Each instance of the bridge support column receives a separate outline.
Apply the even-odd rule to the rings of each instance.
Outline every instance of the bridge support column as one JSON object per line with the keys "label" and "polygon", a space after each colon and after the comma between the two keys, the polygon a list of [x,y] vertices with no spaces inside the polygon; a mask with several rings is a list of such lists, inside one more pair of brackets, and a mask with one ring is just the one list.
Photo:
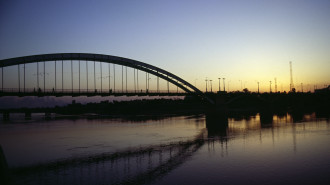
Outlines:
{"label": "bridge support column", "polygon": [[213,113],[207,113],[206,116],[206,126],[208,133],[208,137],[212,137],[216,136],[217,137],[222,136],[220,137],[226,138],[227,134],[228,122],[228,118],[225,114]]}
{"label": "bridge support column", "polygon": [[225,105],[226,99],[226,95],[225,91],[224,93],[222,92],[220,92],[216,94],[215,98],[216,106],[216,110],[224,113],[226,110],[226,103]]}

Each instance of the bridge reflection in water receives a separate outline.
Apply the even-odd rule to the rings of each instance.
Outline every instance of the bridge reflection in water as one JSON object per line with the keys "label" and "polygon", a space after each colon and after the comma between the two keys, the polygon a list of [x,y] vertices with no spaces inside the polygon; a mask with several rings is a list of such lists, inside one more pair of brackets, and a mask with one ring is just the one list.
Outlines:
{"label": "bridge reflection in water", "polygon": [[141,148],[136,148],[125,151],[110,154],[104,153],[97,155],[60,160],[48,163],[12,169],[13,177],[17,180],[19,180],[18,184],[145,184],[153,181],[165,175],[186,161],[195,152],[203,145],[207,137],[205,128],[192,140],[191,140],[163,145],[152,146]]}
{"label": "bridge reflection in water", "polygon": [[[277,126],[276,124],[288,123],[293,123],[294,117],[288,114],[280,116],[276,116],[272,114],[263,113],[254,117],[249,114],[245,116],[231,115],[227,117],[215,115],[206,115],[205,119],[206,123],[206,127],[194,138],[190,140],[178,142],[172,142],[167,144],[144,147],[132,148],[128,150],[114,153],[103,153],[89,156],[77,157],[54,161],[49,163],[40,164],[29,166],[15,168],[11,169],[12,179],[18,184],[146,184],[154,182],[172,171],[191,158],[203,145],[207,144],[209,149],[213,148],[215,142],[219,142],[223,148],[223,152],[227,152],[227,142],[233,135],[241,132],[245,132],[246,126],[250,126],[250,129],[269,127]],[[243,125],[236,125],[235,120],[243,119],[253,124]],[[314,115],[301,118],[301,122],[305,119],[313,119]]]}

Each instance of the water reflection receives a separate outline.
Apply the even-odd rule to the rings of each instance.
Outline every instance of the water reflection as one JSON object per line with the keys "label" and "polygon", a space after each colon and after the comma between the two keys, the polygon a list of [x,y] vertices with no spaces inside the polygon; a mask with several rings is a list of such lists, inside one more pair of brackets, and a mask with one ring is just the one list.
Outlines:
{"label": "water reflection", "polygon": [[113,153],[104,153],[97,155],[93,155],[76,158],[78,157],[59,160],[53,162],[22,167],[12,169],[12,173],[14,174],[18,184],[144,184],[153,182],[165,175],[183,163],[189,158],[204,144],[205,131],[204,129],[192,140],[145,147],[141,147],[124,151]]}
{"label": "water reflection", "polygon": [[[320,150],[321,154],[328,150],[319,147],[313,148],[307,144],[330,144],[313,135],[315,132],[330,135],[329,122],[325,119],[318,119],[318,114],[275,113],[267,112],[246,112],[241,114],[233,113],[226,115],[216,113],[203,115],[186,116],[184,120],[188,121],[193,120],[199,131],[194,137],[178,141],[172,141],[142,146],[137,145],[124,150],[113,152],[103,152],[71,157],[20,167],[15,167],[10,169],[12,179],[17,184],[166,184],[181,183],[178,177],[190,172],[191,179],[186,179],[188,184],[200,184],[192,180],[205,170],[212,175],[211,183],[231,184],[220,179],[219,170],[228,177],[233,178],[231,182],[235,182],[237,175],[242,175],[241,167],[245,165],[257,166],[267,172],[267,168],[273,168],[279,171],[286,171],[288,166],[283,163],[290,154],[294,154],[297,161],[303,155],[303,161],[310,161],[315,155],[310,157],[304,152],[310,150]],[[145,118],[134,118],[131,122],[142,123]],[[193,164],[198,163],[194,168],[188,168],[185,163]],[[268,180],[273,180],[275,184],[280,181],[272,179],[274,176],[267,176]],[[323,160],[327,160],[326,155],[318,155]],[[169,121],[175,123],[178,119],[174,117]],[[239,184],[247,183],[243,177]],[[200,167],[200,163],[207,163],[207,166]],[[327,180],[322,179],[316,182],[327,182]],[[161,121],[158,117],[151,120]],[[216,157],[209,157],[211,152]],[[322,174],[316,177],[325,178]],[[220,151],[220,159],[216,154]],[[276,165],[283,162],[282,167]],[[204,128],[200,123],[206,123]],[[322,166],[326,171],[330,169]],[[205,154],[208,158],[202,158]],[[272,163],[268,167],[266,163]],[[171,176],[178,173],[176,177]],[[297,164],[297,168],[302,167]],[[299,178],[295,176],[289,178]]]}

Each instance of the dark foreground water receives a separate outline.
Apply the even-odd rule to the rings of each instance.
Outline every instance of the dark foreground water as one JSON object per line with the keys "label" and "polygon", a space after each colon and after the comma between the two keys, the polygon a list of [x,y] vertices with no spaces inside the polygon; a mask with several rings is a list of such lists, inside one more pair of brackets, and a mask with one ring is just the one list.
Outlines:
{"label": "dark foreground water", "polygon": [[85,118],[44,120],[36,116],[32,116],[32,120],[26,121],[19,116],[11,116],[11,122],[0,122],[0,144],[9,167],[5,180],[13,184],[118,184],[234,184],[300,184],[330,184],[330,126],[329,119],[310,114],[293,117],[289,114],[280,116],[272,115],[258,115],[236,115],[228,118],[202,115],[161,118],[134,117],[134,120],[105,118],[91,119]]}

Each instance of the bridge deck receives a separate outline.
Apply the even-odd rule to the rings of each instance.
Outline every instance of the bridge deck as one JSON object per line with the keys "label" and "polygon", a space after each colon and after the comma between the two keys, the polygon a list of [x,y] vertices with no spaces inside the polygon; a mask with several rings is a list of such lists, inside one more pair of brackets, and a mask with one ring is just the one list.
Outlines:
{"label": "bridge deck", "polygon": [[130,90],[131,91],[125,91],[118,90],[114,91],[110,90],[91,90],[93,89],[87,90],[82,89],[80,90],[76,89],[70,90],[59,90],[47,89],[43,90],[39,89],[40,90],[30,89],[5,89],[1,90],[0,88],[0,97],[3,96],[16,96],[20,97],[29,96],[40,96],[38,97],[47,96],[54,96],[58,97],[65,96],[74,96],[72,97],[79,96],[185,96],[191,94],[189,93],[177,91],[173,92],[174,91],[150,91],[142,90],[138,91],[138,90],[134,91]]}

